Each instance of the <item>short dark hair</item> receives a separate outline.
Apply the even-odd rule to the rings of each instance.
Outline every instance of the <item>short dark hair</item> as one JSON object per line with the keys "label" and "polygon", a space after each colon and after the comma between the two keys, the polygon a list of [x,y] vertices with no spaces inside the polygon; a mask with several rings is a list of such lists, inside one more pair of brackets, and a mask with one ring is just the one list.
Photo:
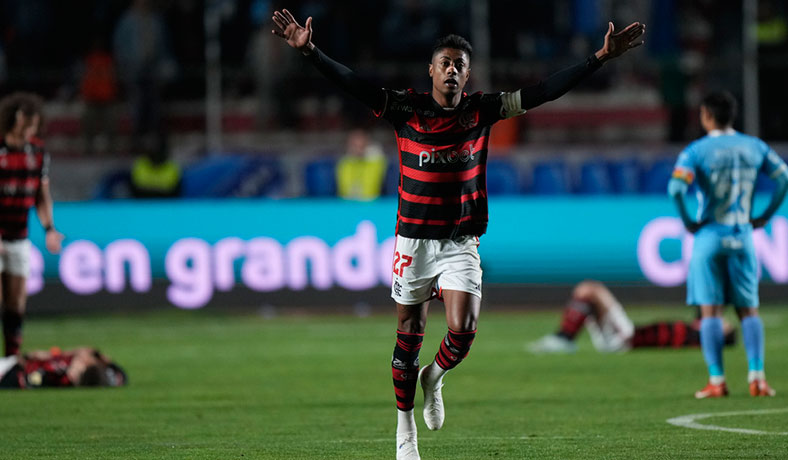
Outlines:
{"label": "short dark hair", "polygon": [[78,384],[80,386],[109,386],[109,379],[105,369],[107,369],[106,365],[100,364],[92,364],[94,365],[87,366],[83,373],[79,379]]}
{"label": "short dark hair", "polygon": [[461,36],[454,34],[449,35],[438,39],[433,47],[432,51],[431,58],[439,51],[446,48],[455,49],[463,51],[467,54],[469,59],[471,58],[473,50],[469,42]]}
{"label": "short dark hair", "polygon": [[24,92],[14,92],[0,100],[0,135],[3,136],[12,130],[16,122],[16,114],[20,111],[26,116],[40,115],[41,119],[41,123],[43,126],[43,107],[44,103],[42,98],[34,93]]}
{"label": "short dark hair", "polygon": [[707,109],[717,124],[721,126],[727,126],[732,125],[736,118],[738,109],[738,105],[734,96],[729,91],[715,91],[706,95],[700,104]]}

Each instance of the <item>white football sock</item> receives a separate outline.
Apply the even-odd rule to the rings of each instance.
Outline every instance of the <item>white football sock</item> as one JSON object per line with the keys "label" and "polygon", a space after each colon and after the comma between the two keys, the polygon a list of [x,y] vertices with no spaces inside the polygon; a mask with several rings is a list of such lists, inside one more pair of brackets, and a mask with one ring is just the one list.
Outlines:
{"label": "white football sock", "polygon": [[397,430],[397,435],[402,435],[411,433],[415,433],[417,430],[413,409],[407,411],[397,410],[398,415]]}

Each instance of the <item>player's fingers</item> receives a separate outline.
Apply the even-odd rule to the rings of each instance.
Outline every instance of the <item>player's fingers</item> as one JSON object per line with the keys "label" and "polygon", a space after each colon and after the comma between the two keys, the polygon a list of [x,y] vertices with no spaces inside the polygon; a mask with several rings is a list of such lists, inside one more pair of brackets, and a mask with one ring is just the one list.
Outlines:
{"label": "player's fingers", "polygon": [[612,22],[609,22],[609,25],[608,30],[606,35],[612,35],[614,31],[614,26]]}
{"label": "player's fingers", "polygon": [[276,35],[282,38],[285,38],[285,35],[282,33],[276,30],[273,29],[271,30],[272,34]]}
{"label": "player's fingers", "polygon": [[288,19],[292,22],[297,24],[297,22],[293,15],[287,9],[283,9],[283,11]]}
{"label": "player's fingers", "polygon": [[635,22],[633,23],[632,23],[623,29],[622,32],[626,32],[641,25],[639,22]]}
{"label": "player's fingers", "polygon": [[629,45],[629,49],[635,48],[644,44],[644,41],[642,41],[632,44]]}
{"label": "player's fingers", "polygon": [[640,36],[645,32],[645,28],[643,26],[639,26],[632,29],[627,34],[630,39],[633,40]]}
{"label": "player's fingers", "polygon": [[311,33],[312,31],[312,16],[308,17],[305,23],[305,26],[307,30]]}
{"label": "player's fingers", "polygon": [[286,26],[286,25],[282,23],[280,19],[276,18],[273,18],[274,22],[278,27],[281,33],[284,34],[285,31],[287,27]]}
{"label": "player's fingers", "polygon": [[279,19],[285,25],[289,23],[289,21],[286,16],[282,13],[278,11],[275,11],[274,16],[274,17]]}

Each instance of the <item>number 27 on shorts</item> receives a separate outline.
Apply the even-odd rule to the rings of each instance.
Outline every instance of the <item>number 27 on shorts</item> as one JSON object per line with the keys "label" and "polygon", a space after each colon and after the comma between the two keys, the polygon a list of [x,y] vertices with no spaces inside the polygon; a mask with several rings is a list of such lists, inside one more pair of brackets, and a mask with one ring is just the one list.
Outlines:
{"label": "number 27 on shorts", "polygon": [[398,253],[400,252],[395,252],[394,256],[393,269],[393,273],[398,276],[403,276],[404,268],[410,266],[414,257],[403,254]]}

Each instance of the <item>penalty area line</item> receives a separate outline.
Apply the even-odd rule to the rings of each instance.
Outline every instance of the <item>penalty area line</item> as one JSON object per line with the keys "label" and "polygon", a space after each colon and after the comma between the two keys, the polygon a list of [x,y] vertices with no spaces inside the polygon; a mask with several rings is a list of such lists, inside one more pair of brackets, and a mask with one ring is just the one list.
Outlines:
{"label": "penalty area line", "polygon": [[788,432],[777,432],[740,428],[722,427],[724,426],[702,424],[697,421],[713,417],[732,417],[742,415],[764,415],[788,412],[788,408],[783,408],[779,409],[769,409],[755,410],[737,411],[713,413],[693,414],[683,415],[665,420],[669,424],[685,428],[718,431],[723,431],[743,434],[758,435],[788,435]]}

